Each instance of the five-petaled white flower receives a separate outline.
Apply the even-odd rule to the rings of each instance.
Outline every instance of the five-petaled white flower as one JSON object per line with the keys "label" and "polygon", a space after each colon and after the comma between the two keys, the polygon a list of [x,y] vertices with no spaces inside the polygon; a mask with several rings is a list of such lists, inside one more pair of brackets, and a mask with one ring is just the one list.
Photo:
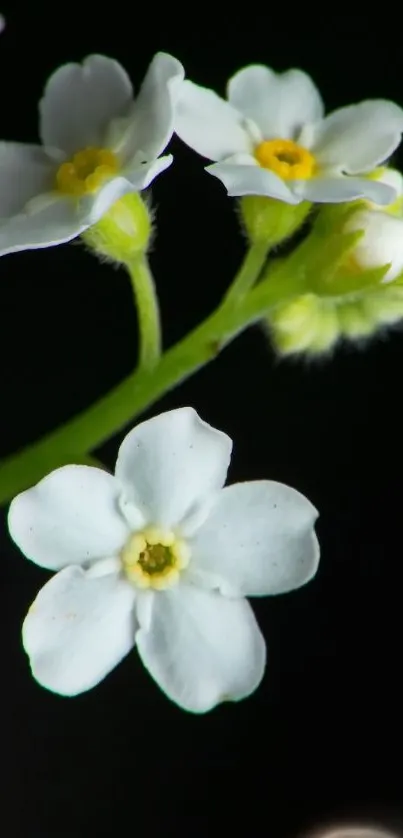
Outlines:
{"label": "five-petaled white flower", "polygon": [[127,74],[117,61],[101,55],[91,55],[81,64],[67,64],[59,68],[50,78],[39,106],[42,147],[8,142],[0,143],[0,255],[21,250],[46,247],[70,241],[98,221],[118,199],[128,193],[142,190],[173,161],[170,155],[159,157],[172,137],[176,91],[184,75],[183,67],[175,58],[159,52],[152,60],[137,98],[133,100],[132,86]]}
{"label": "five-petaled white flower", "polygon": [[319,549],[313,526],[318,513],[305,497],[285,485],[267,481],[246,482],[223,488],[233,446],[228,436],[204,423],[192,408],[183,408],[160,415],[135,427],[125,438],[118,453],[115,476],[96,468],[73,465],[55,470],[34,487],[16,497],[9,508],[10,535],[29,559],[46,568],[60,571],[42,588],[28,613],[23,626],[23,640],[35,678],[47,688],[63,695],[74,695],[94,687],[136,645],[144,665],[165,693],[182,707],[193,712],[206,712],[225,699],[238,700],[248,695],[258,686],[265,668],[265,644],[246,596],[285,593],[305,583],[316,572]]}
{"label": "five-petaled white flower", "polygon": [[279,75],[266,66],[252,65],[241,70],[231,78],[228,84],[228,102],[214,92],[186,80],[182,83],[175,118],[175,131],[182,140],[202,155],[217,162],[207,167],[207,171],[221,180],[231,196],[259,195],[271,197],[292,204],[303,201],[337,203],[365,197],[380,203],[388,203],[394,200],[393,187],[355,175],[369,172],[390,156],[400,142],[403,125],[403,110],[393,102],[385,100],[368,101],[342,108],[323,118],[324,107],[319,93],[310,77],[296,68]]}

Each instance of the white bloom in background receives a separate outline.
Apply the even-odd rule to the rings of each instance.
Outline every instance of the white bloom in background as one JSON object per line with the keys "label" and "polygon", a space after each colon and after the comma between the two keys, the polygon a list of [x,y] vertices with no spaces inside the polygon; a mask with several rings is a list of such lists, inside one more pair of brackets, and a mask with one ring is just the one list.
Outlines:
{"label": "white bloom in background", "polygon": [[363,230],[363,235],[355,247],[351,255],[359,268],[368,269],[380,267],[390,263],[390,267],[384,276],[382,282],[390,282],[403,272],[403,178],[400,172],[392,169],[383,169],[378,176],[378,181],[392,185],[397,196],[393,204],[386,206],[372,204],[365,208],[360,209],[349,218],[344,227],[345,232]]}
{"label": "white bloom in background", "polygon": [[95,468],[71,465],[52,472],[35,487],[14,498],[9,511],[10,535],[29,559],[48,569],[59,571],[40,591],[23,624],[23,640],[35,678],[44,686],[60,694],[75,695],[96,686],[135,645],[144,664],[163,691],[181,707],[194,712],[206,712],[223,700],[244,698],[258,686],[265,668],[265,644],[246,596],[276,594],[292,590],[308,581],[316,571],[319,551],[314,529],[317,511],[299,492],[276,482],[258,481],[223,487],[231,455],[232,441],[223,433],[203,422],[192,408],[184,408],[162,414],[137,426],[126,436],[120,448],[114,476]]}
{"label": "white bloom in background", "polygon": [[171,155],[160,157],[172,136],[174,106],[178,85],[184,78],[183,66],[174,58],[159,52],[152,60],[138,95],[134,101],[130,79],[118,62],[102,55],[91,55],[81,64],[70,63],[59,68],[50,78],[39,106],[41,146],[6,142],[0,143],[0,255],[27,249],[42,248],[70,241],[98,221],[118,199],[128,193],[141,191],[173,161]]}
{"label": "white bloom in background", "polygon": [[175,131],[182,140],[202,155],[217,162],[206,169],[221,180],[231,196],[258,195],[271,197],[292,204],[303,201],[337,203],[366,197],[379,203],[390,203],[394,198],[393,189],[385,184],[356,176],[370,171],[389,157],[399,144],[403,127],[403,110],[391,101],[381,100],[367,101],[340,109],[325,117],[322,99],[311,78],[302,71],[294,69],[278,74],[266,66],[252,65],[241,70],[230,79],[227,90],[228,102],[214,92],[186,80],[182,83],[175,119]]}

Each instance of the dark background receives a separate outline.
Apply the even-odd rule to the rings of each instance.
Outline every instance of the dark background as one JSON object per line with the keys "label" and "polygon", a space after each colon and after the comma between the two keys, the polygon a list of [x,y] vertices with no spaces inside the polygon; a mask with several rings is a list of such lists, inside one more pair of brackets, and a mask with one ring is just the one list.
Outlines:
{"label": "dark background", "polygon": [[[252,602],[270,650],[265,680],[253,697],[237,705],[225,705],[200,718],[185,713],[169,702],[151,680],[133,653],[95,690],[72,700],[47,693],[33,681],[20,641],[20,625],[28,607],[48,575],[25,559],[8,540],[2,515],[1,563],[1,779],[0,828],[6,838],[75,838],[127,834],[135,836],[233,834],[279,838],[305,835],[319,825],[351,819],[403,829],[401,637],[402,432],[400,410],[403,355],[403,333],[398,329],[364,347],[342,346],[332,358],[313,363],[277,359],[258,327],[231,344],[216,361],[155,404],[145,416],[183,405],[193,405],[203,418],[235,439],[230,481],[270,478],[288,483],[307,495],[321,512],[318,529],[323,558],[316,579],[300,592]],[[280,71],[297,65],[313,75],[329,109],[366,98],[387,97],[403,104],[403,54],[393,22],[305,6],[243,4],[217,19],[217,9],[197,4],[159,9],[152,4],[30,4],[14,1],[4,8],[8,26],[0,39],[1,134],[5,139],[37,142],[36,105],[48,75],[60,64],[99,51],[119,59],[138,87],[153,53],[163,48],[182,60],[189,78],[222,91],[228,77],[247,62],[263,62]],[[137,332],[129,285],[123,273],[101,265],[76,244],[4,257],[0,263],[1,456],[14,451],[85,407],[129,373],[134,362]],[[175,165],[152,184],[159,229],[151,259],[162,307],[166,345],[170,345],[213,309],[236,271],[244,250],[232,203],[221,184],[203,173],[202,159],[174,141]],[[112,467],[123,430],[97,453]]]}

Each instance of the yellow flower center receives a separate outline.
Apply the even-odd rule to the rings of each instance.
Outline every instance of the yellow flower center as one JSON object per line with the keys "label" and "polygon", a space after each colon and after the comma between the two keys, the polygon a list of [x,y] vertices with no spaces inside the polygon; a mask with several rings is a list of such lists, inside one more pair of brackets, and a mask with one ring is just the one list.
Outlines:
{"label": "yellow flower center", "polygon": [[255,149],[255,157],[262,167],[272,170],[283,179],[307,179],[313,176],[316,168],[316,161],[314,157],[308,150],[288,139],[274,139],[261,142]]}
{"label": "yellow flower center", "polygon": [[56,189],[62,193],[71,196],[80,196],[94,192],[102,185],[104,181],[116,174],[119,168],[117,157],[111,150],[93,147],[89,147],[76,153],[71,160],[62,164],[56,174]]}
{"label": "yellow flower center", "polygon": [[177,583],[181,571],[188,565],[190,554],[189,547],[183,540],[176,538],[172,531],[163,531],[156,528],[150,528],[142,532],[133,534],[129,539],[121,554],[122,563],[127,578],[137,586],[144,589],[151,588],[162,590],[172,586]]}

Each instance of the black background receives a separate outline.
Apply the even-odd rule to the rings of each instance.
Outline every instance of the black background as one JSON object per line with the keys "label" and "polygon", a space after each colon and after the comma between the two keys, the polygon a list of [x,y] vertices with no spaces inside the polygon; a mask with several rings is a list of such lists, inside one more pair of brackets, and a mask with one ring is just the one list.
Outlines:
{"label": "black background", "polygon": [[[216,361],[155,404],[144,417],[182,405],[193,405],[205,420],[228,433],[236,441],[229,481],[269,478],[288,483],[307,495],[321,512],[318,529],[323,558],[315,581],[290,595],[252,602],[270,649],[265,680],[252,698],[199,717],[184,713],[165,698],[132,654],[95,690],[72,700],[47,693],[33,681],[20,641],[20,626],[28,606],[48,575],[24,559],[8,539],[2,515],[1,596],[1,831],[8,838],[75,838],[127,834],[135,836],[233,834],[289,838],[341,819],[375,822],[399,829],[403,818],[401,763],[402,745],[401,625],[402,429],[400,409],[403,355],[403,333],[398,329],[364,347],[342,346],[332,358],[315,363],[277,359],[258,327],[231,344]],[[159,9],[153,4],[52,4],[13,2],[4,9],[8,25],[0,40],[1,135],[6,139],[37,142],[36,105],[48,75],[60,64],[99,51],[119,59],[138,87],[152,55],[161,48],[181,59],[190,78],[223,92],[227,77],[248,62],[263,62],[280,71],[297,65],[313,75],[329,109],[366,98],[387,97],[403,104],[403,51],[394,24],[339,9],[243,4],[217,18],[217,9],[198,4]],[[134,362],[137,332],[129,285],[123,273],[101,265],[76,244],[4,257],[0,263],[1,455],[12,452],[85,407],[129,373]],[[175,164],[152,184],[159,229],[151,259],[163,313],[166,346],[171,344],[212,310],[233,276],[245,249],[232,204],[221,184],[204,173],[202,159],[174,141]],[[97,453],[112,467],[123,430]]]}

